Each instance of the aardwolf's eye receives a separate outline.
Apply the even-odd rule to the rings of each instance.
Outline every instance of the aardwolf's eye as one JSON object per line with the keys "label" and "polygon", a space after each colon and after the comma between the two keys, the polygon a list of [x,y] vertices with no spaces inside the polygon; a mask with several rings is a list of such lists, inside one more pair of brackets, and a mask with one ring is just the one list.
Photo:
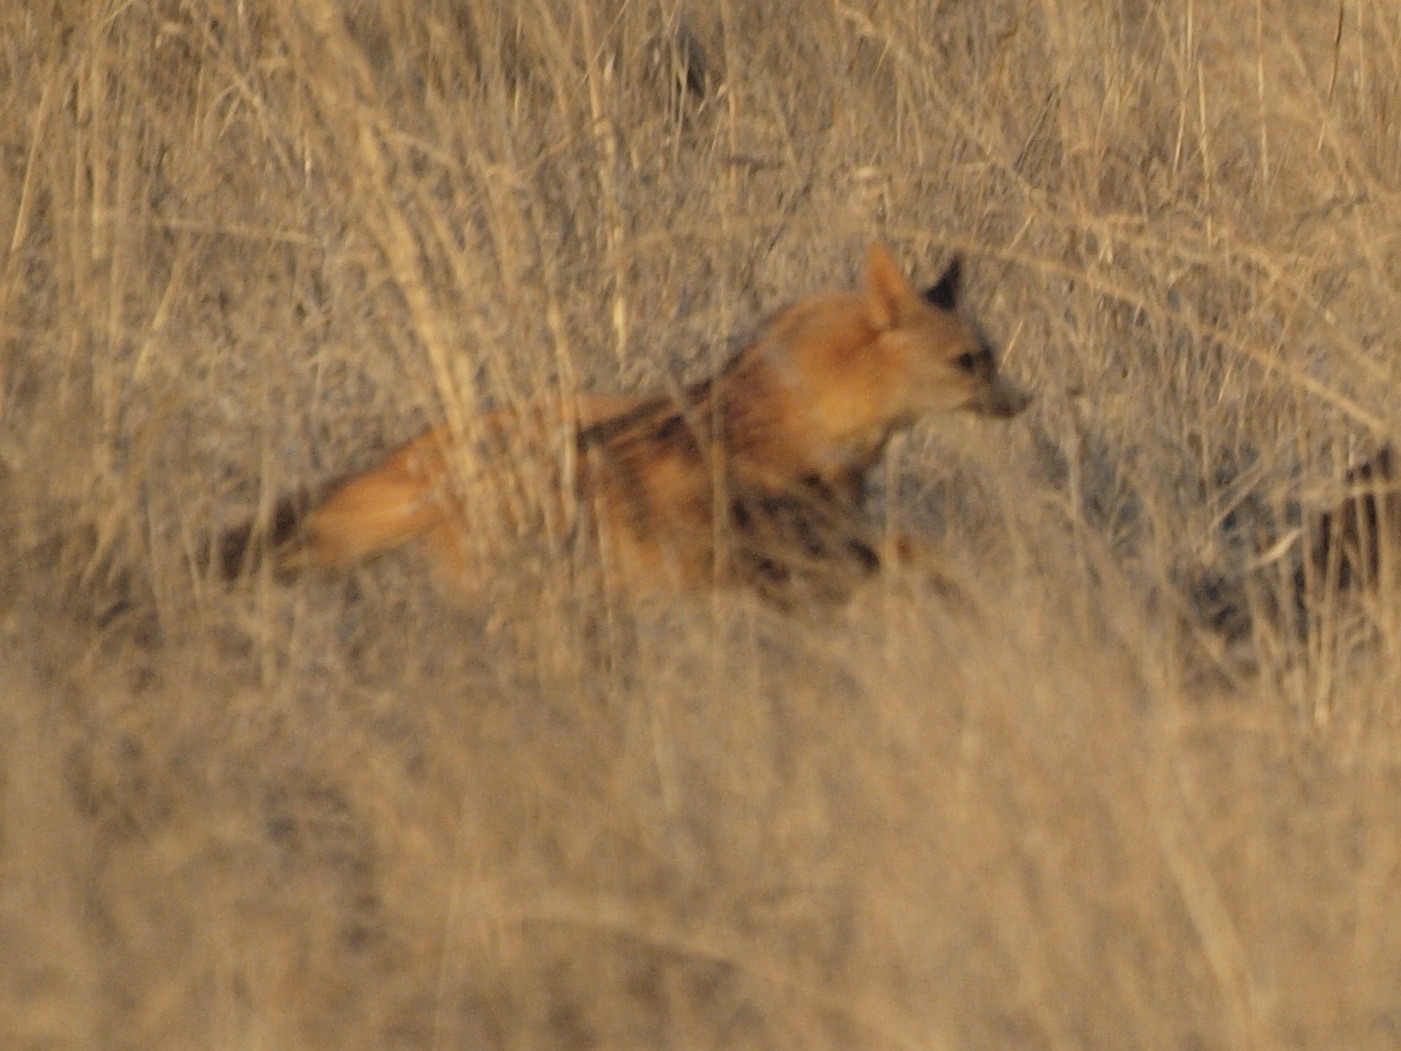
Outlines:
{"label": "aardwolf's eye", "polygon": [[967,372],[971,372],[975,370],[979,364],[982,356],[979,352],[968,351],[959,355],[954,359],[954,363],[958,369]]}

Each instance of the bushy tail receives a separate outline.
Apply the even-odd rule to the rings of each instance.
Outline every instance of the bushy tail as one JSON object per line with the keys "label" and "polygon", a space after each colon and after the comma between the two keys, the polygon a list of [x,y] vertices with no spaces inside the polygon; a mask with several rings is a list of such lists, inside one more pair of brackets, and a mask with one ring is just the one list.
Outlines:
{"label": "bushy tail", "polygon": [[[336,568],[372,558],[423,538],[438,561],[455,571],[462,571],[464,517],[450,485],[449,450],[453,448],[452,434],[443,425],[422,434],[389,456],[383,463],[338,485],[321,503],[308,509],[309,501],[293,497],[280,502],[266,522],[257,519],[223,535],[212,555],[226,579],[236,579],[270,560],[278,575],[289,575],[311,568]],[[481,422],[481,433],[488,448],[515,440],[532,447],[562,423],[574,431],[635,411],[657,399],[643,395],[583,394],[542,400],[524,414],[505,411],[489,412]]]}
{"label": "bushy tail", "polygon": [[225,579],[234,579],[270,560],[278,575],[291,575],[307,569],[346,566],[394,550],[443,525],[454,511],[446,484],[447,471],[440,434],[432,430],[391,455],[382,465],[346,480],[308,512],[305,499],[289,498],[278,503],[266,524],[255,520],[223,535],[214,554]]}

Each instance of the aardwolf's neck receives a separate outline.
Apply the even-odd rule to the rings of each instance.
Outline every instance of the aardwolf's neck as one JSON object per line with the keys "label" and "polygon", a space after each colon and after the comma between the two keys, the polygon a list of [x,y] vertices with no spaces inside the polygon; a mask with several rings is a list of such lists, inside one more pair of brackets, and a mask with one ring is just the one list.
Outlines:
{"label": "aardwolf's neck", "polygon": [[715,467],[717,455],[732,485],[780,490],[817,479],[847,491],[855,487],[879,459],[895,427],[895,421],[843,433],[839,440],[830,421],[821,419],[810,393],[789,368],[768,351],[762,339],[735,356],[714,376],[692,384],[675,396],[659,396],[624,413],[584,428],[578,436],[581,452],[605,452],[612,457],[662,457],[704,461]]}
{"label": "aardwolf's neck", "polygon": [[[794,333],[781,315],[756,342],[738,355],[706,388],[703,395],[723,424],[726,451],[742,471],[752,467],[761,475],[770,469],[787,479],[815,476],[832,481],[872,469],[902,421],[884,413],[883,399],[866,381],[867,355],[831,353],[821,347],[819,358],[804,333]],[[860,334],[848,333],[845,340],[854,342]]]}

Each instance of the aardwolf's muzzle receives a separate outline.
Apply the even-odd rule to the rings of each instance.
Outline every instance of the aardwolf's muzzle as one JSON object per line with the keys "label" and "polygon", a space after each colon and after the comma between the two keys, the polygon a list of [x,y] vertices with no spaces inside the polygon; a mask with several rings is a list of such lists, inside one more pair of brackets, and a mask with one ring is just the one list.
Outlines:
{"label": "aardwolf's muzzle", "polygon": [[979,392],[969,404],[968,409],[976,414],[1000,418],[1011,418],[1021,413],[1030,403],[1031,395],[1010,382],[1003,377],[997,376]]}

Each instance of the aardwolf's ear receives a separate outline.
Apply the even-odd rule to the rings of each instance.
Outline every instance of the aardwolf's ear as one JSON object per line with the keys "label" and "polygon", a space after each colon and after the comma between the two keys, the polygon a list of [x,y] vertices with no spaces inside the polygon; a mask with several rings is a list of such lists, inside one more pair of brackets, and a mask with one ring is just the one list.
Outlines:
{"label": "aardwolf's ear", "polygon": [[961,256],[955,256],[937,282],[922,293],[922,298],[935,307],[951,312],[956,309],[960,288],[962,263]]}
{"label": "aardwolf's ear", "polygon": [[898,320],[902,307],[914,294],[908,281],[887,248],[879,242],[873,242],[868,252],[865,282],[865,296],[869,322],[878,330],[884,330],[894,327]]}

